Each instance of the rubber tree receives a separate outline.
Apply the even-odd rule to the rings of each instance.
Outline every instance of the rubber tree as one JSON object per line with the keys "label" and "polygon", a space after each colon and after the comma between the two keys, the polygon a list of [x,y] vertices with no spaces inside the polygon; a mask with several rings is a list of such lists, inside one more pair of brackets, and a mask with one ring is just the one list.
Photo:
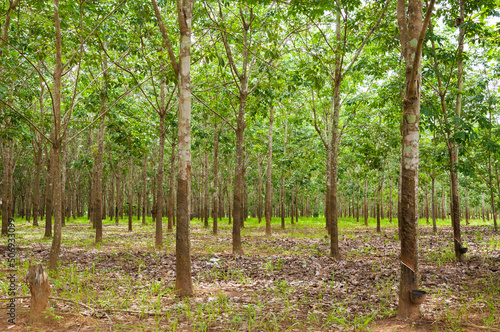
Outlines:
{"label": "rubber tree", "polygon": [[427,8],[425,19],[422,19],[423,0],[397,0],[397,17],[402,53],[405,63],[405,92],[403,101],[402,140],[401,178],[400,188],[401,192],[398,213],[401,247],[400,264],[401,270],[399,294],[398,317],[403,318],[416,318],[419,314],[419,306],[410,300],[410,291],[418,289],[418,251],[417,236],[418,206],[417,202],[418,196],[419,135],[421,67],[422,48],[435,0],[431,0]]}
{"label": "rubber tree", "polygon": [[[337,4],[332,12],[335,16],[332,20],[335,26],[335,32],[327,33],[315,18],[308,16],[311,23],[316,27],[328,50],[327,54],[333,54],[333,58],[328,60],[332,62],[332,66],[325,66],[322,59],[321,66],[326,72],[331,83],[330,86],[332,95],[325,126],[322,130],[318,124],[318,118],[316,108],[313,100],[313,111],[315,127],[326,149],[327,154],[326,163],[327,185],[325,203],[326,226],[331,238],[330,245],[331,257],[340,258],[340,251],[338,237],[338,224],[337,220],[338,212],[337,202],[338,190],[337,180],[338,176],[338,164],[339,144],[341,133],[339,129],[341,104],[341,90],[343,81],[357,62],[364,48],[372,35],[378,27],[384,16],[390,0],[387,0],[379,12],[373,25],[360,37],[361,42],[355,46],[350,45],[351,49],[347,49],[347,38],[351,38],[347,32],[349,24],[347,23],[350,12],[350,7]],[[310,48],[314,43],[303,41],[307,51],[315,57],[316,52]],[[347,54],[352,54],[350,61],[344,62]],[[314,101],[314,94],[311,90],[311,96]],[[358,25],[354,29],[359,30]]]}
{"label": "rubber tree", "polygon": [[265,206],[266,232],[266,236],[271,237],[271,229],[272,207],[272,174],[273,136],[274,110],[274,106],[272,105],[270,106],[269,119],[268,144],[267,159],[266,175],[265,198]]}
{"label": "rubber tree", "polygon": [[[94,157],[95,159],[93,166],[92,187],[93,193],[94,191],[92,206],[93,204],[92,215],[92,223],[95,227],[96,232],[95,243],[99,243],[102,242],[102,196],[103,161],[104,151],[105,116],[102,116],[99,121],[99,126],[97,136],[97,150]],[[107,70],[107,58],[103,56],[102,63],[103,79],[101,95],[100,113],[105,112],[106,110],[107,96],[107,79],[108,75]]]}
{"label": "rubber tree", "polygon": [[[232,237],[233,253],[243,255],[241,240],[241,229],[244,219],[244,190],[245,186],[244,133],[246,126],[246,110],[249,97],[258,87],[264,75],[264,68],[273,65],[274,57],[261,54],[261,48],[265,43],[265,32],[270,27],[271,15],[266,14],[275,9],[276,4],[272,3],[264,7],[243,3],[238,3],[238,12],[236,17],[231,17],[224,4],[218,0],[217,8],[213,8],[208,2],[203,2],[206,13],[220,34],[230,73],[231,80],[237,90],[232,94],[237,96],[236,125],[229,125],[236,133],[236,144],[235,169],[233,187],[233,207],[232,212],[233,222]],[[241,38],[235,38],[235,34],[241,34]],[[272,43],[276,46],[276,40]],[[237,27],[237,31],[233,30]]]}
{"label": "rubber tree", "polygon": [[177,0],[177,21],[179,29],[179,60],[177,60],[169,35],[164,23],[156,0],[151,0],[163,41],[171,66],[178,78],[179,107],[178,120],[178,153],[179,157],[177,187],[177,216],[176,239],[176,288],[180,296],[189,296],[193,294],[193,287],[191,269],[190,226],[191,164],[191,61],[191,41],[194,0]]}
{"label": "rubber tree", "polygon": [[[10,208],[12,205],[12,189],[13,183],[12,178],[15,166],[14,155],[14,143],[1,142],[0,146],[3,165],[3,172],[2,187],[3,191],[2,196],[2,221],[1,236],[6,236],[8,233],[8,220],[11,216]],[[7,9],[3,20],[0,43],[0,58],[3,58],[3,50],[4,44],[8,42],[8,34],[12,16],[15,12],[16,8],[19,3],[19,0],[9,0]],[[4,128],[11,126],[9,118],[1,122]],[[2,100],[6,107],[7,106],[6,102]],[[0,72],[1,73],[6,69],[2,69]]]}

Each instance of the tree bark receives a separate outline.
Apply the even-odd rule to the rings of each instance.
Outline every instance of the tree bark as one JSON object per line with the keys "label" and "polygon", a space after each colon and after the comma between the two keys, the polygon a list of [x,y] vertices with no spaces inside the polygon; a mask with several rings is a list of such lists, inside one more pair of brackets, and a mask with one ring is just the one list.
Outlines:
{"label": "tree bark", "polygon": [[191,29],[194,0],[183,0],[177,2],[178,10],[178,20],[180,31],[180,56],[178,76],[179,76],[179,95],[178,146],[179,156],[177,202],[176,254],[176,288],[180,296],[189,296],[193,294],[193,288],[191,270],[190,237],[190,202],[191,180],[191,83],[190,72],[191,50]]}
{"label": "tree bark", "polygon": [[424,212],[426,220],[426,223],[429,224],[429,210],[428,193],[428,185],[426,185],[426,187],[424,195],[425,195],[424,198],[425,205],[424,210],[425,210]]}
{"label": "tree bark", "polygon": [[134,190],[133,182],[134,164],[132,154],[129,159],[129,182],[128,203],[128,231],[132,233],[133,213],[133,188]]}
{"label": "tree bark", "polygon": [[156,190],[156,203],[154,208],[156,213],[155,228],[155,247],[160,248],[163,244],[163,231],[162,227],[163,207],[163,186],[164,164],[164,153],[166,136],[165,129],[166,106],[165,103],[165,80],[162,80],[160,84],[161,86],[161,102],[159,114],[160,118],[160,126],[159,128],[160,132],[159,134],[160,138],[158,156],[158,169],[157,173]]}
{"label": "tree bark", "polygon": [[368,178],[365,178],[364,195],[364,220],[365,226],[368,226]]}
{"label": "tree bark", "polygon": [[203,201],[203,215],[204,227],[207,228],[209,227],[209,195],[208,162],[208,153],[207,149],[204,149],[204,155],[203,168],[204,174],[203,181],[204,179]]}
{"label": "tree bark", "polygon": [[[92,224],[95,225],[96,232],[95,243],[102,243],[102,187],[103,167],[104,145],[105,120],[105,116],[101,116],[99,127],[96,140],[97,140],[97,151],[95,156],[94,169],[92,178],[93,182],[93,211]],[[102,63],[103,77],[103,84],[101,94],[101,115],[105,112],[107,104],[107,59],[105,56]]]}
{"label": "tree bark", "polygon": [[376,203],[376,210],[377,226],[376,230],[378,234],[379,233],[381,232],[380,218],[381,210],[380,205],[382,193],[381,195],[382,190],[379,187]]}
{"label": "tree bark", "polygon": [[469,225],[469,212],[468,195],[468,189],[469,188],[465,187],[465,215],[466,225]]}
{"label": "tree bark", "polygon": [[123,199],[122,178],[122,161],[121,157],[118,161],[117,169],[115,174],[116,178],[116,194],[115,215],[115,224],[118,225],[119,223],[119,218],[121,217],[123,208]]}
{"label": "tree bark", "polygon": [[358,188],[356,195],[356,212],[355,210],[356,216],[356,222],[359,223],[359,200],[360,194],[359,192],[360,186],[361,185],[357,184]]}
{"label": "tree bark", "polygon": [[218,123],[214,122],[214,133],[213,162],[213,166],[214,180],[213,185],[214,189],[212,203],[213,201],[213,209],[212,213],[213,221],[212,234],[217,235],[218,233],[218,223],[219,205],[220,205],[219,198],[219,185],[218,176],[219,178],[218,171],[218,155],[219,133],[217,128],[217,124]]}
{"label": "tree bark", "polygon": [[262,192],[262,173],[263,159],[259,161],[257,161],[258,171],[257,170],[258,177],[256,194],[257,206],[257,213],[258,223],[260,224],[262,220],[262,198],[261,200]]}
{"label": "tree bark", "polygon": [[1,236],[7,236],[8,232],[8,221],[12,216],[12,211],[11,207],[12,201],[12,197],[11,193],[13,184],[11,180],[11,173],[13,161],[13,142],[9,143],[11,144],[4,143],[2,147],[3,174],[2,187],[3,191],[2,196],[2,227]]}
{"label": "tree bark", "polygon": [[[232,235],[233,253],[242,255],[243,251],[241,245],[241,236],[240,229],[243,222],[243,201],[244,179],[243,142],[243,134],[246,126],[245,121],[245,108],[247,95],[242,93],[240,96],[240,103],[237,122],[236,135],[236,160],[234,181],[233,204],[233,226]],[[241,91],[246,91],[246,83],[248,82],[243,81]]]}
{"label": "tree bark", "polygon": [[401,251],[400,259],[401,270],[398,313],[399,318],[417,318],[419,314],[419,306],[410,300],[410,291],[418,288],[418,248],[417,235],[418,213],[418,190],[419,140],[420,94],[421,75],[420,74],[422,49],[423,42],[435,0],[431,1],[424,20],[422,20],[422,13],[423,5],[422,0],[409,0],[407,16],[405,0],[397,0],[397,14],[402,52],[405,59],[406,79],[406,88],[403,103],[402,148],[402,157],[401,161],[402,171],[400,214],[398,216],[400,227]]}
{"label": "tree bark", "polygon": [[[44,237],[48,238],[52,237],[52,228],[53,206],[53,194],[54,190],[53,181],[53,169],[52,162],[53,156],[52,158],[53,152],[51,147],[50,152],[46,153],[47,157],[46,163],[47,163],[46,179],[45,180],[45,203],[46,207],[45,220],[45,230]],[[53,137],[53,130],[51,133],[51,137]]]}
{"label": "tree bark", "polygon": [[110,175],[110,191],[108,201],[109,202],[108,205],[109,205],[108,210],[108,216],[110,220],[111,221],[112,221],[115,214],[115,177],[114,179],[112,172]]}
{"label": "tree bark", "polygon": [[41,142],[37,141],[34,145],[35,145],[34,155],[35,163],[35,171],[33,187],[33,226],[38,226],[39,207],[40,195],[40,179],[42,167],[42,146]]}
{"label": "tree bark", "polygon": [[170,181],[169,185],[170,189],[169,194],[168,215],[168,219],[167,232],[173,232],[173,225],[175,224],[174,220],[175,212],[174,214],[175,186],[175,173],[176,169],[175,162],[176,161],[175,154],[175,147],[176,143],[175,141],[175,137],[172,137],[171,149],[170,162]]}
{"label": "tree bark", "polygon": [[[280,207],[281,223],[281,227],[283,231],[285,228],[285,195],[284,178],[285,172],[283,168],[281,172],[280,187]],[[287,159],[286,158],[286,151],[287,141],[288,123],[286,120],[285,122],[284,142],[283,149],[283,158]]]}
{"label": "tree bark", "polygon": [[433,170],[431,177],[431,199],[432,211],[433,229],[433,233],[436,234],[437,234],[437,226],[436,221],[437,215],[435,197],[435,173]]}
{"label": "tree bark", "polygon": [[54,233],[49,258],[49,269],[55,271],[57,267],[60,249],[62,221],[63,216],[62,205],[61,159],[61,154],[63,146],[63,139],[61,121],[61,96],[62,74],[62,46],[59,13],[59,0],[54,0],[54,19],[56,35],[55,41],[56,47],[56,57],[54,73],[53,96],[53,115],[54,121],[53,132],[54,132],[52,144],[51,163],[53,179],[54,211]]}
{"label": "tree bark", "polygon": [[[492,169],[492,160],[491,151],[488,151],[488,171],[489,177],[488,179],[490,191],[490,198],[491,208],[493,212],[494,230],[496,232],[498,231],[497,220],[495,211],[496,211],[495,207],[494,192],[493,180]],[[491,125],[492,122],[492,111],[490,106],[489,111],[489,119]],[[483,222],[485,222],[484,217],[485,213],[484,204],[484,199],[482,203],[483,217]],[[489,137],[490,141],[492,138],[492,134],[491,127],[490,125],[489,131]]]}
{"label": "tree bark", "polygon": [[[500,196],[500,178],[498,174],[498,169],[499,168],[495,167],[495,171],[497,186],[497,191],[499,194]],[[496,233],[498,231],[498,227],[497,224],[496,219],[494,219],[494,229]],[[496,218],[497,214],[497,211],[494,206],[493,209],[493,217]]]}
{"label": "tree bark", "polygon": [[294,203],[295,209],[295,222],[298,223],[299,221],[299,210],[298,205],[299,207],[298,200],[298,187],[296,183],[295,188],[295,205]]}
{"label": "tree bark", "polygon": [[147,193],[147,166],[148,158],[146,153],[144,156],[143,164],[143,168],[142,181],[143,179],[142,186],[142,226],[146,225],[146,207]]}
{"label": "tree bark", "polygon": [[389,221],[392,225],[392,211],[393,207],[392,192],[392,181],[389,181]]}
{"label": "tree bark", "polygon": [[[12,188],[13,184],[10,173],[14,171],[12,168],[13,166],[13,142],[11,142],[8,148],[6,143],[5,146],[0,146],[3,160],[3,176],[2,185],[3,189],[2,198],[3,199],[2,206],[2,221],[1,236],[7,236],[8,232],[8,219],[12,217],[11,213],[12,199]],[[10,25],[11,15],[15,10],[20,0],[13,0],[15,1],[10,1],[7,9],[3,23],[0,42],[0,59],[3,55],[3,45],[7,42],[9,29]]]}

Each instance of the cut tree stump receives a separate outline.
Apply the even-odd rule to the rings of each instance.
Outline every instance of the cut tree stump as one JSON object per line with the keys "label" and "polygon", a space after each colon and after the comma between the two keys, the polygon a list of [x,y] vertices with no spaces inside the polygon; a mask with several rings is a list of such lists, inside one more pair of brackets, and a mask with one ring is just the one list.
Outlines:
{"label": "cut tree stump", "polygon": [[47,308],[48,301],[50,294],[50,288],[48,276],[44,269],[42,265],[30,265],[28,273],[27,280],[29,283],[31,295],[31,304],[29,320],[31,323],[39,321],[43,318],[43,313]]}

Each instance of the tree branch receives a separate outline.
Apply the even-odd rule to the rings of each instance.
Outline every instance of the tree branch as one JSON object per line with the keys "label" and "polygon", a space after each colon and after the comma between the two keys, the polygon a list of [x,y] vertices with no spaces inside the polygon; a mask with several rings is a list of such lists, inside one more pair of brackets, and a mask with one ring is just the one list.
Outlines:
{"label": "tree branch", "polygon": [[85,127],[70,138],[67,141],[68,143],[83,132],[103,117],[110,111],[113,106],[117,104],[117,103],[131,92],[148,80],[151,77],[147,77],[146,79],[132,88],[130,88],[117,98],[109,107],[90,123]]}
{"label": "tree branch", "polygon": [[411,74],[410,84],[415,81],[416,76],[419,68],[418,63],[419,65],[422,54],[422,49],[425,36],[432,15],[432,11],[436,0],[431,0],[428,6],[425,17],[423,23],[422,29],[421,29],[417,45],[415,57],[413,61],[413,68]]}
{"label": "tree branch", "polygon": [[216,115],[219,117],[226,123],[235,131],[236,131],[236,127],[235,127],[227,120],[217,112],[214,110],[204,102],[197,96],[193,93],[191,93],[199,102],[211,111]]}
{"label": "tree branch", "polygon": [[373,33],[377,28],[381,21],[391,1],[392,0],[387,0],[381,13],[377,21],[370,31],[368,33],[364,39],[356,52],[354,57],[348,65],[344,72],[343,77],[347,73],[356,61],[368,40]]}
{"label": "tree branch", "polygon": [[170,63],[176,75],[179,75],[179,65],[176,60],[176,57],[173,50],[171,42],[162,19],[160,11],[157,4],[156,0],[151,0],[155,14],[159,24],[160,31],[162,35],[165,46],[166,46],[170,61]]}
{"label": "tree branch", "polygon": [[1,104],[2,103],[26,120],[30,125],[46,139],[49,143],[53,143],[36,125],[23,114],[14,108],[14,107],[7,103],[2,99],[0,99]]}

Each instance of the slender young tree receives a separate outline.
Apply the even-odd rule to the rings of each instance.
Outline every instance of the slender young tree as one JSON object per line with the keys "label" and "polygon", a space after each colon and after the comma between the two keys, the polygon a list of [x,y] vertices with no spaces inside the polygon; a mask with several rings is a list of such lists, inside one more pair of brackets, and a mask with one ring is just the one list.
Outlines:
{"label": "slender young tree", "polygon": [[213,203],[213,209],[212,213],[213,221],[213,227],[212,231],[215,236],[218,232],[218,226],[217,221],[218,223],[219,205],[220,205],[219,200],[219,191],[218,186],[219,188],[218,160],[219,138],[219,131],[217,128],[217,123],[218,122],[214,121],[214,136],[213,159],[213,165],[214,181],[213,185],[214,189],[212,201]]}
{"label": "slender young tree", "polygon": [[[92,223],[95,227],[96,233],[95,240],[96,244],[102,242],[102,187],[103,167],[104,145],[105,118],[104,116],[99,119],[99,127],[97,135],[97,150],[95,156],[95,161],[93,167],[94,168],[92,177],[93,183],[92,185],[94,194],[93,197],[93,208]],[[107,59],[105,56],[102,61],[103,79],[101,95],[101,99],[100,112],[101,114],[106,111],[107,96]]]}
{"label": "slender young tree", "polygon": [[271,231],[272,203],[272,160],[273,138],[274,106],[271,105],[270,109],[269,118],[268,148],[267,165],[266,171],[267,179],[266,177],[265,206],[266,230],[266,236],[271,236]]}
{"label": "slender young tree", "polygon": [[177,21],[180,33],[179,61],[177,61],[173,48],[156,0],[151,0],[169,58],[171,66],[178,77],[179,99],[178,132],[178,153],[179,157],[178,172],[177,199],[176,255],[176,288],[180,296],[189,296],[193,294],[193,287],[191,271],[190,238],[190,209],[191,173],[191,80],[190,72],[192,21],[194,0],[177,0]]}

